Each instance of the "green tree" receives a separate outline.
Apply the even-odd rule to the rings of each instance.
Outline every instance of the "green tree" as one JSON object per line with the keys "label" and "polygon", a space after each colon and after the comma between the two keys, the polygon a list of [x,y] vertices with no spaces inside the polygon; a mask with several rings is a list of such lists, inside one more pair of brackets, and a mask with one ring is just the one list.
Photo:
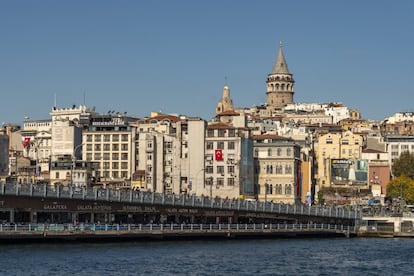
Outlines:
{"label": "green tree", "polygon": [[412,203],[414,202],[414,181],[410,178],[408,176],[402,175],[390,181],[387,185],[387,196],[394,198],[398,198],[399,197],[404,198],[407,202]]}
{"label": "green tree", "polygon": [[398,177],[404,175],[412,179],[414,179],[414,154],[412,153],[406,152],[402,152],[398,159],[395,159],[392,165],[392,172],[394,177]]}

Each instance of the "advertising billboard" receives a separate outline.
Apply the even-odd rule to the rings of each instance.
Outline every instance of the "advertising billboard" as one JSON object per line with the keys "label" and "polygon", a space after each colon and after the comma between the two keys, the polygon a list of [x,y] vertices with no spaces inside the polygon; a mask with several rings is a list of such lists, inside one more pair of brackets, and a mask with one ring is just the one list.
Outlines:
{"label": "advertising billboard", "polygon": [[331,180],[331,184],[336,185],[367,185],[368,163],[367,159],[331,159],[331,174],[330,176]]}

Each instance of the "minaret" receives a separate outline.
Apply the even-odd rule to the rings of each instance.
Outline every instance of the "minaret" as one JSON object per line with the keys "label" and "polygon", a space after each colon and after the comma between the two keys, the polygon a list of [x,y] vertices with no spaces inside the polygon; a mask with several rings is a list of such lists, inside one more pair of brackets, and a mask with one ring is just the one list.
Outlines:
{"label": "minaret", "polygon": [[282,46],[282,42],[280,42],[280,46],[277,58],[273,67],[272,73],[268,74],[266,83],[267,85],[267,106],[277,109],[281,109],[288,104],[294,103],[293,99],[294,91],[294,80],[292,74],[289,73],[288,67],[283,53]]}
{"label": "minaret", "polygon": [[228,86],[226,84],[223,89],[223,94],[221,99],[218,103],[216,109],[216,114],[219,114],[226,111],[234,111],[234,108],[233,103],[230,97],[230,90]]}

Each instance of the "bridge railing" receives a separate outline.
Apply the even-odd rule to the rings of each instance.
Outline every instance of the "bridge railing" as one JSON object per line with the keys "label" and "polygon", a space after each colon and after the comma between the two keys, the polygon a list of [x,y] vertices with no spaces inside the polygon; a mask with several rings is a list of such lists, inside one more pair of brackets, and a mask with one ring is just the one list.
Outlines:
{"label": "bridge railing", "polygon": [[258,201],[253,201],[237,199],[219,198],[220,197],[212,198],[194,195],[190,196],[183,194],[169,194],[144,191],[107,189],[91,188],[83,188],[72,186],[62,186],[56,185],[50,186],[46,184],[10,184],[0,183],[0,195],[8,195],[37,197],[78,199],[98,201],[116,201],[126,203],[132,203],[174,206],[184,206],[198,208],[206,208],[230,210],[238,210],[255,212],[278,213],[283,214],[330,217],[354,219],[358,219],[362,218],[362,212],[358,209],[318,206],[309,206],[301,204],[287,204]]}
{"label": "bridge railing", "polygon": [[150,232],[154,231],[177,232],[185,231],[190,232],[201,231],[205,232],[214,231],[225,231],[266,232],[313,231],[344,232],[356,233],[356,227],[343,225],[333,224],[262,224],[28,224],[22,225],[16,224],[12,225],[8,224],[0,224],[0,234],[11,233],[22,234],[26,232],[47,232],[51,231],[58,232],[62,232],[67,231],[72,233],[78,231],[90,231],[97,232],[95,231],[138,232]]}

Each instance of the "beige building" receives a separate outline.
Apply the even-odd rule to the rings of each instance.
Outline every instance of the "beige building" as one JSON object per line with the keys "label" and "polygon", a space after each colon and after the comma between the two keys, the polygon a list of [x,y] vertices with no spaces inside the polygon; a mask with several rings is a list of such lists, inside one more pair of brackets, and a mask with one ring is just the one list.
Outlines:
{"label": "beige building", "polygon": [[271,134],[263,135],[253,135],[254,147],[255,171],[258,191],[258,199],[280,203],[292,204],[301,199],[301,170],[300,147],[293,139]]}
{"label": "beige building", "polygon": [[173,193],[178,194],[183,193],[201,195],[204,181],[204,137],[206,122],[199,118],[190,118],[183,116],[162,114],[153,112],[150,117],[140,121],[137,124],[137,139],[136,148],[137,164],[136,168],[137,172],[145,172],[145,184],[140,188],[163,193]]}
{"label": "beige building", "polygon": [[202,191],[202,195],[207,195],[211,197],[235,198],[244,197],[253,197],[254,193],[253,172],[252,167],[253,163],[252,154],[252,146],[248,128],[240,128],[224,123],[210,123],[207,128],[205,142],[205,180]]}
{"label": "beige building", "polygon": [[34,177],[35,177],[34,181],[47,182],[47,184],[50,180],[49,169],[50,160],[52,149],[52,120],[25,120],[23,124],[23,129],[21,132],[24,148],[23,156],[24,156],[35,162],[36,166]]}

